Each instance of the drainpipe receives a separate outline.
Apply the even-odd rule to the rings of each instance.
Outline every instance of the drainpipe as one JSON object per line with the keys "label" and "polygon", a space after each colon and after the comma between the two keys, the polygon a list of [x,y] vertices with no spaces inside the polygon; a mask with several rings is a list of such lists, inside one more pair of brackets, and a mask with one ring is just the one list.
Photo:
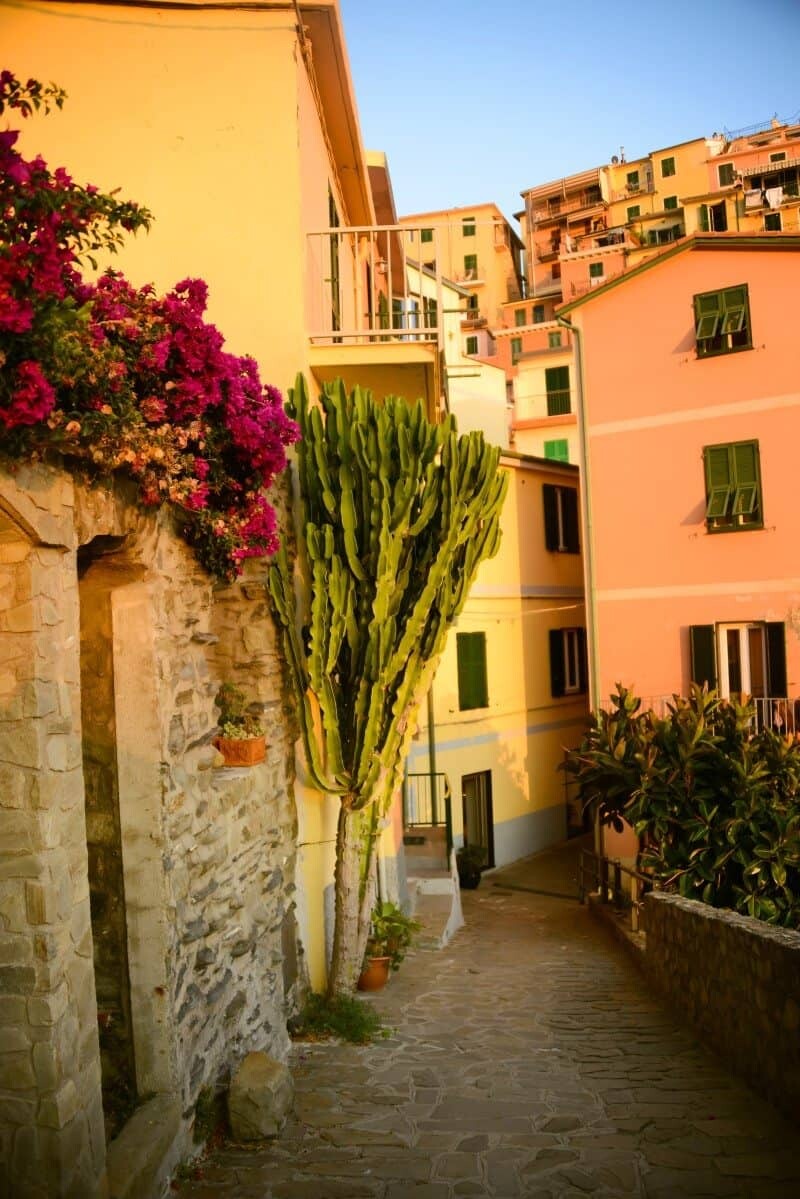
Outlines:
{"label": "drainpipe", "polygon": [[[566,318],[556,314],[555,320],[573,335],[575,350],[577,426],[578,427],[581,503],[583,530],[583,551],[587,640],[589,663],[589,702],[591,710],[597,710],[600,700],[597,614],[594,545],[589,452],[584,383],[583,339],[582,330],[574,325]],[[602,855],[602,828],[596,815],[594,832],[595,852]]]}
{"label": "drainpipe", "polygon": [[428,741],[429,775],[431,791],[431,814],[432,822],[435,826],[437,820],[436,762],[434,707],[433,684],[431,684],[427,696]]}

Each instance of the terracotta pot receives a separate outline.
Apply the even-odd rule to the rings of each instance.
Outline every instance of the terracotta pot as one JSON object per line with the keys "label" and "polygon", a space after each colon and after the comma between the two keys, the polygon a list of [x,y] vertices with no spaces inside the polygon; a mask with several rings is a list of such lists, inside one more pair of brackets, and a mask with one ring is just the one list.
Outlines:
{"label": "terracotta pot", "polygon": [[226,766],[252,766],[265,760],[265,735],[253,738],[241,739],[218,737],[214,740],[214,745],[223,756]]}
{"label": "terracotta pot", "polygon": [[357,988],[362,991],[373,991],[382,989],[388,981],[390,969],[391,957],[386,956],[368,958],[365,966],[357,982]]}

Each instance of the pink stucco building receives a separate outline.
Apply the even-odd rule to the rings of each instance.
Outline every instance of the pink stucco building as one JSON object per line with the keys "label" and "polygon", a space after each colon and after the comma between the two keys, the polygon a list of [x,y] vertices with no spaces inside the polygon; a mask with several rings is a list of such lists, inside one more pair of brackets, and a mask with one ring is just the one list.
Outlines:
{"label": "pink stucco building", "polygon": [[582,379],[577,396],[585,495],[584,512],[588,615],[593,705],[606,699],[617,680],[654,699],[687,690],[691,680],[718,686],[723,694],[750,692],[771,724],[786,711],[773,701],[800,696],[800,516],[798,448],[800,444],[800,376],[794,302],[800,288],[800,235],[697,234],[560,309],[576,330]]}

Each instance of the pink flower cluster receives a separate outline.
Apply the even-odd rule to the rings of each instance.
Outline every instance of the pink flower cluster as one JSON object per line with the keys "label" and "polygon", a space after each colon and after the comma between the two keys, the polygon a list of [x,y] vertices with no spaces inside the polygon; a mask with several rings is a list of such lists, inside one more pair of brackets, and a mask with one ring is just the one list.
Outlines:
{"label": "pink flower cluster", "polygon": [[[84,283],[79,268],[82,256],[100,248],[115,251],[124,230],[148,225],[149,215],[143,208],[77,185],[61,168],[51,173],[41,158],[26,162],[16,149],[17,131],[0,133],[0,447],[11,453],[55,450],[97,472],[124,471],[137,481],[142,504],[173,503],[183,512],[184,532],[205,565],[221,578],[234,578],[246,557],[268,555],[277,549],[276,517],[263,493],[286,464],[285,450],[300,434],[286,414],[279,391],[262,383],[255,360],[226,352],[222,333],[204,319],[209,289],[201,279],[184,279],[167,295],[159,298],[151,287],[135,288],[118,272],[108,272],[95,284]],[[64,95],[30,80],[24,85],[8,72],[0,72],[0,108],[15,107],[24,115],[50,101],[59,105]]]}

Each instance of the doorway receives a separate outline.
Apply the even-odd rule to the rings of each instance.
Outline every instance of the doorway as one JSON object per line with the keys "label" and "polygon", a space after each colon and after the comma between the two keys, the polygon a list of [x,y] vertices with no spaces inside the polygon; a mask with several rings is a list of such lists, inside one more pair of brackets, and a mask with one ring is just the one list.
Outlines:
{"label": "doorway", "polygon": [[718,626],[719,679],[721,695],[725,698],[737,697],[744,693],[756,699],[763,699],[767,693],[766,651],[765,628],[763,624],[731,624]]}
{"label": "doorway", "polygon": [[486,868],[495,866],[494,850],[491,771],[484,771],[462,776],[462,799],[464,844],[484,850]]}

